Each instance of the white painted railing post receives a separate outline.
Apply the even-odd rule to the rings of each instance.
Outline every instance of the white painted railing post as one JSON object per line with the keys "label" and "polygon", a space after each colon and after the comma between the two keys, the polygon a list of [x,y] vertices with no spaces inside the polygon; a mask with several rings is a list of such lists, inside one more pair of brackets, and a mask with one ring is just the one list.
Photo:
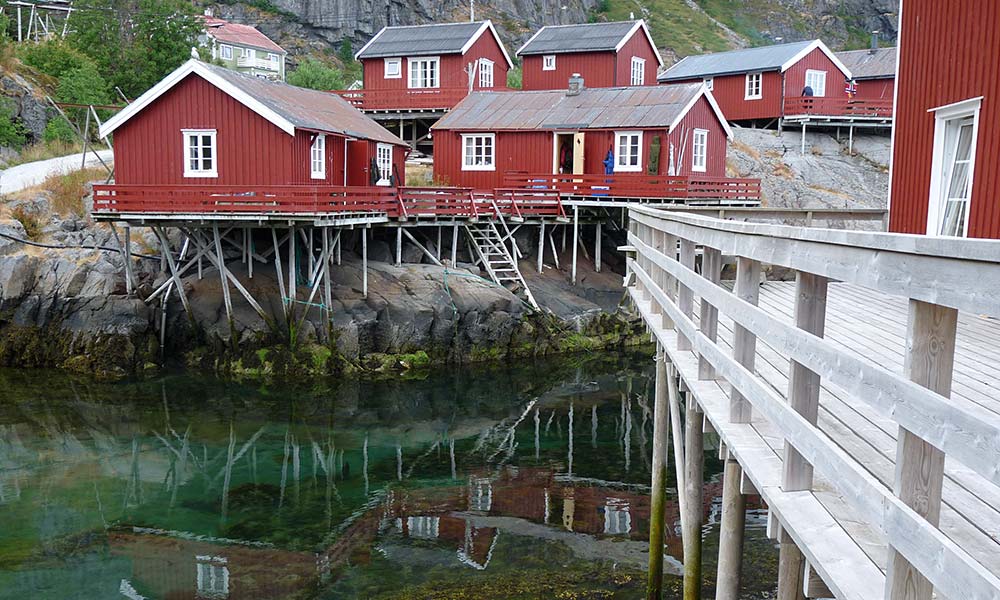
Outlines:
{"label": "white painted railing post", "polygon": [[[734,292],[736,296],[745,301],[756,306],[759,299],[761,264],[757,261],[742,257],[737,257],[737,271]],[[756,345],[756,336],[737,322],[734,326],[734,359],[753,373],[755,367]],[[750,423],[752,414],[752,406],[735,387],[731,389],[730,408],[730,421],[734,423]]]}
{"label": "white painted railing post", "polygon": [[[722,262],[722,253],[718,250],[704,245],[702,260],[702,277],[718,286],[721,276]],[[718,325],[718,309],[701,297],[700,306],[700,331],[711,341],[715,343],[717,339]],[[702,356],[699,356],[698,380],[711,380],[716,378],[715,370],[709,361]]]}
{"label": "white painted railing post", "polygon": [[[948,398],[951,394],[958,310],[911,299],[910,303],[904,367],[907,377],[914,382]],[[918,436],[900,426],[898,435],[894,492],[900,499],[934,526],[938,526],[941,507],[945,454]],[[931,600],[933,589],[932,584],[893,548],[890,542],[886,581],[886,600]]]}
{"label": "white painted railing post", "polygon": [[[695,254],[696,248],[694,242],[690,240],[681,238],[680,243],[680,262],[682,266],[692,271],[695,269]],[[691,317],[693,313],[693,295],[692,290],[681,283],[678,283],[678,298],[677,303],[680,310],[686,317]],[[677,348],[680,350],[691,350],[692,346],[690,341],[683,334],[678,334],[677,341]]]}

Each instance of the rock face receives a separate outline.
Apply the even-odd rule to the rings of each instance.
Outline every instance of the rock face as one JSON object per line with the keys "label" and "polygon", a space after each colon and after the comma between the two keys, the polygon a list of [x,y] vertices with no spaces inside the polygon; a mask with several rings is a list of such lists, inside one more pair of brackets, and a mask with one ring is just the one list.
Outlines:
{"label": "rock face", "polygon": [[37,88],[21,76],[16,73],[4,71],[0,79],[0,93],[12,103],[14,115],[22,122],[30,137],[30,143],[41,139],[49,119],[49,108]]}

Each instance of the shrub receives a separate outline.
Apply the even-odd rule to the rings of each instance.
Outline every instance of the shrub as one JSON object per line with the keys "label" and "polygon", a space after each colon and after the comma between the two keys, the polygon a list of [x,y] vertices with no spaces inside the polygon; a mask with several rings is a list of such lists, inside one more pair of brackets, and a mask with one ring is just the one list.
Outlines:
{"label": "shrub", "polygon": [[42,184],[42,188],[50,193],[53,212],[63,216],[75,215],[79,216],[84,213],[83,200],[87,184],[93,181],[105,179],[106,173],[102,168],[75,171],[65,175],[54,175],[47,178]]}
{"label": "shrub", "polygon": [[0,146],[16,148],[21,148],[25,143],[27,139],[27,132],[24,126],[16,116],[10,102],[5,100],[0,102]]}
{"label": "shrub", "polygon": [[43,139],[45,143],[61,142],[67,144],[73,144],[77,139],[77,134],[66,120],[61,117],[57,117],[49,120],[43,134]]}
{"label": "shrub", "polygon": [[37,69],[44,74],[60,79],[65,73],[89,65],[96,66],[93,60],[80,51],[60,40],[55,39],[34,44],[24,44],[19,51],[19,56],[24,63]]}
{"label": "shrub", "polygon": [[11,213],[12,217],[21,223],[25,231],[27,238],[31,240],[36,240],[41,237],[42,229],[42,224],[36,216],[28,212],[20,206],[13,209]]}
{"label": "shrub", "polygon": [[345,89],[347,82],[347,78],[342,70],[332,67],[316,59],[306,58],[299,64],[298,68],[287,75],[287,82],[295,86],[325,91],[330,90]]}

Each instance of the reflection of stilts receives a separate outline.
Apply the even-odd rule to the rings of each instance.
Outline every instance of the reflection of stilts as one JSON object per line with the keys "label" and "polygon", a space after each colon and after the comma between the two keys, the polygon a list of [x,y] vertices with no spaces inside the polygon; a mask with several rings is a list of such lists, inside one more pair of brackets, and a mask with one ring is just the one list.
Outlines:
{"label": "reflection of stilts", "polygon": [[574,452],[573,441],[574,419],[574,405],[571,399],[570,404],[568,418],[568,475],[572,477],[573,471],[573,456]]}
{"label": "reflection of stilts", "polygon": [[662,591],[663,557],[664,549],[667,460],[669,428],[669,411],[667,393],[667,370],[663,351],[659,347],[656,359],[656,375],[654,409],[654,424],[650,521],[650,545],[649,576],[647,582],[647,600],[660,600]]}
{"label": "reflection of stilts", "polygon": [[591,412],[591,444],[592,448],[596,448],[597,446],[598,422],[597,415],[597,405],[593,404]]}
{"label": "reflection of stilts", "polygon": [[222,496],[221,511],[221,522],[225,524],[228,514],[229,492],[230,487],[234,460],[235,444],[236,442],[234,429],[232,421],[230,423],[230,431],[228,448],[227,453],[227,461],[225,466]]}
{"label": "reflection of stilts", "polygon": [[[455,454],[455,449],[454,440],[452,437],[449,441],[449,449],[451,472],[451,477],[453,480],[457,479],[457,472]],[[537,435],[537,429],[536,431],[536,437]]]}
{"label": "reflection of stilts", "polygon": [[537,462],[540,458],[540,416],[537,407],[534,412],[534,437],[535,459]]}
{"label": "reflection of stilts", "polygon": [[369,441],[368,434],[366,433],[363,446],[363,465],[364,487],[366,497],[369,493],[369,485],[368,462],[368,443]]}

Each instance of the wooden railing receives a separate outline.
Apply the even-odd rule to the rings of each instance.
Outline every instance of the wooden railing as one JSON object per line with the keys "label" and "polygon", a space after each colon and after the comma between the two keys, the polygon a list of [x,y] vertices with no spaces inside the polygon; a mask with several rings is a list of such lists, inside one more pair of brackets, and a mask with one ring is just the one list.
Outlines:
{"label": "wooden railing", "polygon": [[876,118],[891,118],[893,114],[893,100],[834,97],[786,97],[784,103],[784,117],[790,117],[808,115],[822,116]]}
{"label": "wooden railing", "polygon": [[[960,472],[963,485],[995,490],[1000,484],[1000,416],[977,402],[951,394],[958,313],[1000,316],[1000,242],[804,228],[735,222],[640,207],[631,208],[629,242],[636,256],[629,260],[630,292],[640,313],[710,421],[786,531],[839,598],[929,600],[931,587],[942,598],[1000,598],[1000,579],[939,527],[945,459]],[[890,328],[905,332],[905,374],[889,369],[824,338],[828,285],[832,280],[908,300],[909,312]],[[821,384],[843,391],[846,402],[899,426],[895,450],[895,484],[877,479],[851,449],[837,443],[817,424]],[[888,543],[888,570],[861,551],[873,542],[853,539],[814,494],[813,472],[846,501],[851,523],[863,524]],[[794,319],[768,305],[758,306],[761,269],[766,263],[795,271]],[[760,340],[769,356],[776,353],[790,362],[787,396],[766,381],[754,362]],[[718,284],[723,255],[736,259],[735,289]],[[716,340],[720,313],[733,323],[732,349]],[[784,457],[769,444],[774,435],[784,439]],[[702,270],[695,271],[696,247],[702,247]],[[700,319],[694,320],[694,297],[700,298]],[[984,382],[994,401],[997,389]],[[732,391],[717,384],[723,378]],[[859,303],[858,311],[873,310]],[[987,524],[992,532],[1000,523]]]}
{"label": "wooden railing", "polygon": [[368,111],[379,110],[449,110],[469,94],[468,88],[433,88],[389,90],[339,90],[331,92],[340,96],[359,109]]}
{"label": "wooden railing", "polygon": [[504,178],[504,185],[510,187],[553,190],[565,195],[581,196],[598,198],[655,198],[685,200],[692,199],[710,199],[731,201],[760,202],[760,180],[747,178],[704,177],[692,176],[663,176],[636,174],[617,174],[605,175],[585,174],[579,175],[557,174],[534,174],[522,172],[508,172]]}

